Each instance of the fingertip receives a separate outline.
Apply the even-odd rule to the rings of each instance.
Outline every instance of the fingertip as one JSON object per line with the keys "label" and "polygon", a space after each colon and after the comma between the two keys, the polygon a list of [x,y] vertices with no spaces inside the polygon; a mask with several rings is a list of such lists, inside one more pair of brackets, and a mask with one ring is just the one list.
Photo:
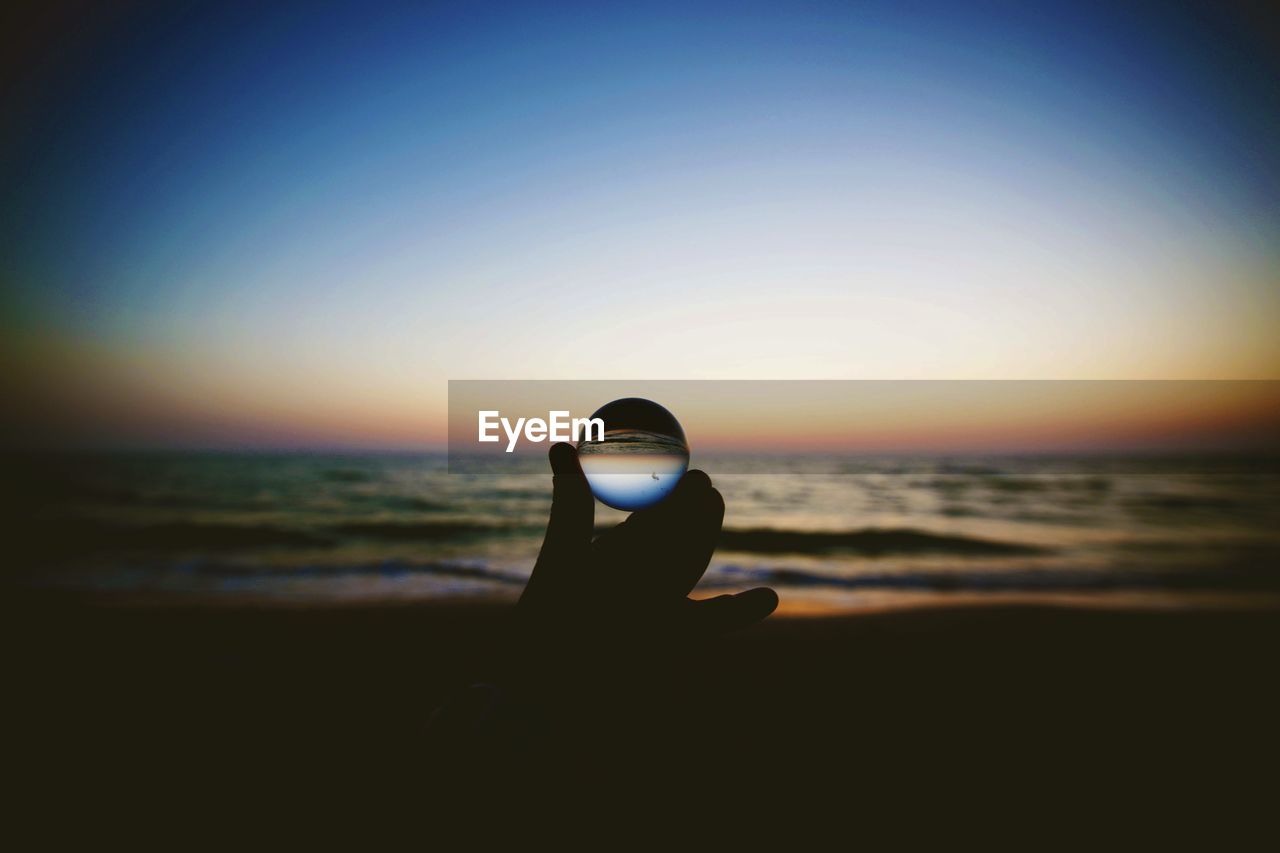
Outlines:
{"label": "fingertip", "polygon": [[700,630],[716,633],[741,629],[760,622],[772,614],[778,605],[778,596],[772,588],[760,587],[731,595],[720,595],[713,598],[693,602],[692,613]]}
{"label": "fingertip", "polygon": [[762,620],[773,613],[781,602],[775,590],[768,587],[759,587],[745,591],[739,595],[743,597],[749,597],[753,605],[758,611]]}
{"label": "fingertip", "polygon": [[717,489],[709,488],[708,490],[685,494],[681,504],[688,519],[714,536],[718,534],[725,515],[725,501]]}
{"label": "fingertip", "polygon": [[577,469],[577,453],[573,445],[565,442],[558,442],[550,447],[548,453],[549,461],[554,474],[571,473]]}
{"label": "fingertip", "polygon": [[707,498],[709,506],[722,520],[725,512],[725,502],[723,497],[719,491],[713,487],[707,494]]}
{"label": "fingertip", "polygon": [[776,609],[779,603],[778,595],[773,589],[766,587],[758,587],[734,595],[733,599],[740,619],[739,627],[757,623],[769,617]]}
{"label": "fingertip", "polygon": [[701,470],[693,469],[685,472],[667,497],[655,506],[637,513],[683,514],[694,508],[701,508],[704,498],[714,491],[709,477]]}
{"label": "fingertip", "polygon": [[691,523],[702,525],[709,519],[714,519],[716,528],[723,519],[725,508],[724,498],[711,484],[710,478],[701,470],[691,470],[684,475],[671,495],[657,507],[665,514],[673,514]]}
{"label": "fingertip", "polygon": [[706,473],[699,469],[692,469],[685,472],[678,484],[679,491],[688,494],[692,494],[712,489],[712,483],[710,478]]}

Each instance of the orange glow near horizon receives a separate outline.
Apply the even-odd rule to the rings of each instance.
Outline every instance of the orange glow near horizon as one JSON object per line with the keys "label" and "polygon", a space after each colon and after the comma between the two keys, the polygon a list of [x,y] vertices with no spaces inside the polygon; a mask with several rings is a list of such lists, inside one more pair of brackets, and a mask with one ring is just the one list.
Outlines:
{"label": "orange glow near horizon", "polygon": [[[694,449],[787,452],[1080,449],[1257,442],[1272,432],[1280,435],[1280,380],[1172,381],[1016,381],[972,380],[848,381],[517,381],[486,383],[426,383],[404,391],[395,376],[366,377],[337,366],[328,371],[306,363],[285,389],[264,374],[237,381],[190,351],[175,350],[161,359],[66,339],[26,342],[26,372],[7,377],[6,397],[21,401],[13,445],[37,436],[36,444],[154,447],[441,449],[473,432],[475,412],[484,407],[522,416],[543,416],[554,407],[584,417],[610,398],[641,395],[661,402],[681,419]],[[491,400],[475,395],[486,387],[496,392]],[[450,394],[464,387],[472,390],[455,400]]]}
{"label": "orange glow near horizon", "polygon": [[1280,432],[1280,382],[840,382],[454,383],[451,387],[451,447],[487,451],[473,444],[476,412],[483,407],[515,416],[544,417],[550,409],[568,409],[576,416],[589,414],[601,402],[621,396],[647,396],[663,403],[681,420],[693,450],[819,452],[974,451],[1094,450],[1175,447],[1259,447]]}

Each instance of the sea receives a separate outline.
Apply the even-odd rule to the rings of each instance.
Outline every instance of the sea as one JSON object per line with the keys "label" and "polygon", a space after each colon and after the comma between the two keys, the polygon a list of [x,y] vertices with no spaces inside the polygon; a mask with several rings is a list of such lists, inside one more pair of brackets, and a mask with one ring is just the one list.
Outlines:
{"label": "sea", "polygon": [[[716,454],[694,456],[724,496],[726,511],[720,542],[695,598],[766,585],[779,591],[783,613],[814,614],[929,605],[1028,601],[1067,605],[1182,608],[1276,606],[1280,601],[1280,461],[1209,455],[849,456]],[[5,576],[30,589],[67,591],[108,601],[289,606],[516,600],[538,554],[550,506],[551,476],[542,459],[485,472],[451,473],[443,453],[152,453],[51,455],[32,467],[20,538],[29,543]],[[597,530],[619,523],[626,515],[597,503]]]}

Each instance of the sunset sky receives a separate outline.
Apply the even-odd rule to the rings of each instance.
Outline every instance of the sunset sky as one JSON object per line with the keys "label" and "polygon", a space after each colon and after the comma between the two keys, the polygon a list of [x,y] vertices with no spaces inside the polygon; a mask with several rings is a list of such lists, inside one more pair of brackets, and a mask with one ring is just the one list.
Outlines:
{"label": "sunset sky", "polygon": [[[482,463],[504,458],[519,417],[548,420],[550,411],[568,410],[570,417],[588,417],[604,402],[633,394],[660,401],[678,418],[694,451],[866,452],[1006,452],[1207,450],[1280,453],[1280,381],[1234,380],[1044,380],[824,380],[678,380],[498,381],[450,381],[448,447],[451,455],[482,454],[480,470],[498,470]],[[477,438],[479,411],[497,411],[508,422],[500,442],[483,444]],[[520,437],[514,450],[542,456],[548,446]]]}
{"label": "sunset sky", "polygon": [[40,20],[9,67],[0,169],[7,390],[26,428],[16,437],[121,447],[422,447],[444,442],[448,379],[1280,379],[1280,97],[1270,31],[1248,15],[1107,4],[753,3],[749,4],[411,4],[374,11],[368,4],[313,4],[66,13]]}

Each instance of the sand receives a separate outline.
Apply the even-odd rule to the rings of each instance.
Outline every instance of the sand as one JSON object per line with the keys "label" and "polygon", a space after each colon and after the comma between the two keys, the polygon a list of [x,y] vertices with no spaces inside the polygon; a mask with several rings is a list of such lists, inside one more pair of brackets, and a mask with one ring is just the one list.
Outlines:
{"label": "sand", "polygon": [[599,673],[604,688],[578,722],[557,708],[548,741],[515,759],[478,752],[472,767],[460,769],[422,748],[422,728],[431,711],[457,687],[490,675],[507,652],[510,607],[497,605],[312,608],[162,608],[8,595],[4,603],[10,704],[18,767],[34,797],[53,790],[63,800],[116,798],[149,809],[178,791],[189,805],[229,791],[249,800],[309,789],[342,796],[478,784],[486,802],[540,795],[537,780],[554,774],[558,785],[633,786],[657,792],[683,786],[737,803],[836,802],[856,812],[906,804],[925,813],[944,804],[978,814],[989,808],[1077,821],[1082,811],[1142,821],[1192,808],[1205,815],[1220,807],[1238,817],[1272,801],[1257,773],[1275,774],[1280,705],[1274,691],[1280,622],[1275,612],[1133,611],[1019,606],[939,608],[821,618],[781,617],[689,650],[667,676],[656,681],[626,673]]}

